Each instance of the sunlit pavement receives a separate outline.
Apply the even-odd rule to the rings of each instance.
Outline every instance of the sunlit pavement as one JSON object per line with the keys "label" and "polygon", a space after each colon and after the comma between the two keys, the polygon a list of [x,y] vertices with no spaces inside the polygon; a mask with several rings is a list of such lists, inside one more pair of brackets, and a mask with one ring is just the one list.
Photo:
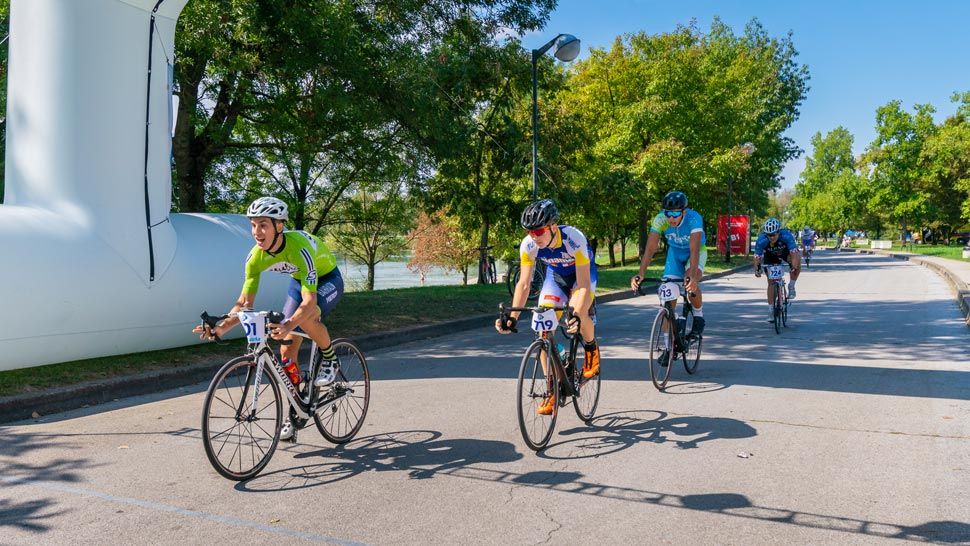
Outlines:
{"label": "sunlit pavement", "polygon": [[374,383],[368,421],[356,440],[339,449],[325,442],[312,427],[301,431],[299,445],[280,449],[260,477],[238,484],[219,477],[206,460],[199,434],[203,385],[0,428],[0,543],[35,544],[329,542],[379,544],[693,543],[740,544],[785,543],[970,542],[970,335],[943,280],[925,268],[883,257],[819,252],[800,280],[788,327],[778,336],[769,323],[763,280],[746,273],[704,283],[707,328],[701,365],[693,377],[678,365],[666,394],[653,389],[644,360],[647,332],[658,302],[654,295],[600,306],[598,332],[603,349],[603,388],[597,418],[587,426],[565,407],[549,448],[537,454],[524,447],[515,418],[514,377],[530,334],[500,336],[487,328],[369,354]]}

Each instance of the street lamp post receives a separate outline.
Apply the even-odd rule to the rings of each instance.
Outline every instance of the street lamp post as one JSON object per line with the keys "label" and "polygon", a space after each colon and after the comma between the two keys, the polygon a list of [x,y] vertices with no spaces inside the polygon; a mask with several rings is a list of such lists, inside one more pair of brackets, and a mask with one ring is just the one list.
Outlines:
{"label": "street lamp post", "polygon": [[532,51],[532,175],[533,198],[537,200],[538,190],[538,166],[537,162],[538,146],[538,119],[537,96],[537,60],[551,48],[555,57],[564,62],[569,62],[575,59],[580,51],[580,40],[571,34],[560,34],[539,48]]}
{"label": "street lamp post", "polygon": [[[734,176],[732,172],[728,179],[728,205],[726,243],[726,254],[725,259],[728,264],[731,260],[731,228],[733,212],[733,180]],[[747,142],[741,146],[741,151],[746,158],[750,157],[756,149],[753,143]]]}

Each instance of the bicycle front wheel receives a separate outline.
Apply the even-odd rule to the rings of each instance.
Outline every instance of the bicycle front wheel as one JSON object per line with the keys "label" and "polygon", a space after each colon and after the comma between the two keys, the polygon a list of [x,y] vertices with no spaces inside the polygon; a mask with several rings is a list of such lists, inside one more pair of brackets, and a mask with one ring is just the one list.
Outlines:
{"label": "bicycle front wheel", "polygon": [[[556,383],[553,363],[547,351],[546,344],[541,340],[536,340],[528,348],[521,362],[517,386],[517,411],[520,430],[526,445],[536,452],[547,445],[551,437],[558,414],[560,390]],[[540,413],[540,410],[551,401],[551,413]],[[543,360],[547,363],[548,374],[543,367]]]}
{"label": "bicycle front wheel", "polygon": [[582,374],[582,367],[574,363],[574,385],[577,385],[577,393],[572,400],[575,412],[580,419],[587,423],[593,418],[597,407],[600,394],[600,383],[601,373],[589,379],[585,379]]}
{"label": "bicycle front wheel", "polygon": [[514,291],[519,279],[521,270],[519,265],[513,262],[509,267],[508,273],[506,279],[508,291],[511,297],[514,295]]}
{"label": "bicycle front wheel", "polygon": [[649,367],[652,382],[657,389],[662,391],[669,380],[673,363],[674,345],[674,330],[675,326],[670,319],[671,314],[668,309],[664,308],[659,310],[652,327],[650,340],[649,361]]}
{"label": "bicycle front wheel", "polygon": [[348,442],[358,433],[363,424],[369,405],[370,378],[366,360],[362,351],[348,339],[337,339],[332,342],[333,349],[337,357],[338,365],[335,382],[319,389],[318,399],[324,401],[317,409],[314,415],[315,424],[323,437],[332,443],[341,444]]}
{"label": "bicycle front wheel", "polygon": [[202,428],[203,443],[207,457],[217,472],[226,478],[239,481],[253,478],[268,464],[278,444],[283,417],[283,405],[279,387],[267,366],[259,366],[251,354],[231,360],[219,370],[208,388],[203,405]]}
{"label": "bicycle front wheel", "polygon": [[777,334],[781,334],[782,320],[782,307],[783,305],[781,300],[782,296],[781,294],[782,290],[780,283],[775,283],[775,295],[773,308],[774,328]]}

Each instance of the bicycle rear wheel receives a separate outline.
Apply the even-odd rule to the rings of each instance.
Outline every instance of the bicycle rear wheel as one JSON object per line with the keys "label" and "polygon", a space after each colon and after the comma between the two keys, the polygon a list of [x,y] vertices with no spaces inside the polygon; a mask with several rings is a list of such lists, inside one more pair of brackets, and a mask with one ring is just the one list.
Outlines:
{"label": "bicycle rear wheel", "polygon": [[[542,340],[535,340],[528,348],[521,362],[517,386],[517,412],[520,431],[527,446],[534,451],[538,451],[547,445],[551,437],[558,414],[560,390],[556,382],[552,361]],[[552,412],[548,415],[540,415],[538,411],[548,397],[552,397]],[[548,374],[543,370],[542,360],[547,362]]]}
{"label": "bicycle rear wheel", "polygon": [[574,385],[577,385],[577,395],[573,396],[572,400],[575,412],[580,419],[587,423],[593,418],[597,406],[600,393],[600,382],[601,374],[598,374],[592,378],[588,379],[583,378],[582,371],[583,367],[578,365],[578,362],[573,364]]}
{"label": "bicycle rear wheel", "polygon": [[514,295],[514,290],[517,283],[519,279],[521,270],[519,264],[513,262],[509,267],[508,273],[506,279],[508,291],[510,296]]}
{"label": "bicycle rear wheel", "polygon": [[528,297],[529,300],[534,300],[539,297],[545,278],[545,274],[544,269],[541,264],[537,264],[533,272],[533,276],[531,281],[529,294]]}
{"label": "bicycle rear wheel", "polygon": [[[673,361],[674,347],[674,331],[675,325],[670,319],[670,313],[668,309],[664,308],[659,310],[652,327],[649,354],[649,367],[652,382],[657,389],[662,391],[669,380]],[[662,347],[666,347],[666,353],[662,362],[660,361],[663,351]]]}
{"label": "bicycle rear wheel", "polygon": [[[210,384],[203,403],[202,432],[203,442],[206,454],[214,469],[226,478],[239,481],[254,477],[264,468],[271,458],[278,444],[283,417],[283,405],[279,387],[267,366],[258,366],[251,354],[228,361],[217,373]],[[258,392],[254,390],[258,376],[259,382]]]}
{"label": "bicycle rear wheel", "polygon": [[337,339],[331,342],[339,363],[335,382],[319,389],[318,399],[327,401],[319,405],[314,415],[315,424],[323,437],[332,443],[341,444],[348,442],[358,433],[363,424],[369,405],[370,380],[368,367],[363,352],[348,339]]}

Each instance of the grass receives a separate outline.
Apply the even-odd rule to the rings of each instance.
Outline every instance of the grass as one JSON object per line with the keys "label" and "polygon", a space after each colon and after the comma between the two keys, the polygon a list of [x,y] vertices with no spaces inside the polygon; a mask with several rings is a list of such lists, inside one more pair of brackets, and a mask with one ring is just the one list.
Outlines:
{"label": "grass", "polygon": [[[334,336],[349,337],[428,324],[487,313],[497,313],[498,303],[510,300],[506,285],[502,283],[496,285],[434,286],[345,293],[337,309],[325,322]],[[0,372],[0,396],[7,396],[55,387],[155,370],[182,367],[204,362],[221,362],[242,354],[246,343],[241,339],[232,341],[225,345],[205,344],[133,354],[106,357]],[[611,268],[599,268],[597,293],[601,293],[628,288],[631,277],[638,272],[638,264]],[[710,249],[706,271],[712,273],[729,268],[722,258]],[[661,276],[665,256],[657,255],[647,273],[647,277],[654,278]],[[750,259],[736,256],[730,265],[737,266]]]}
{"label": "grass", "polygon": [[953,245],[949,246],[943,245],[931,245],[927,244],[923,245],[917,244],[904,246],[894,240],[892,249],[917,254],[940,257],[965,262],[970,262],[970,259],[966,259],[962,258],[962,251],[963,247],[959,245]]}

